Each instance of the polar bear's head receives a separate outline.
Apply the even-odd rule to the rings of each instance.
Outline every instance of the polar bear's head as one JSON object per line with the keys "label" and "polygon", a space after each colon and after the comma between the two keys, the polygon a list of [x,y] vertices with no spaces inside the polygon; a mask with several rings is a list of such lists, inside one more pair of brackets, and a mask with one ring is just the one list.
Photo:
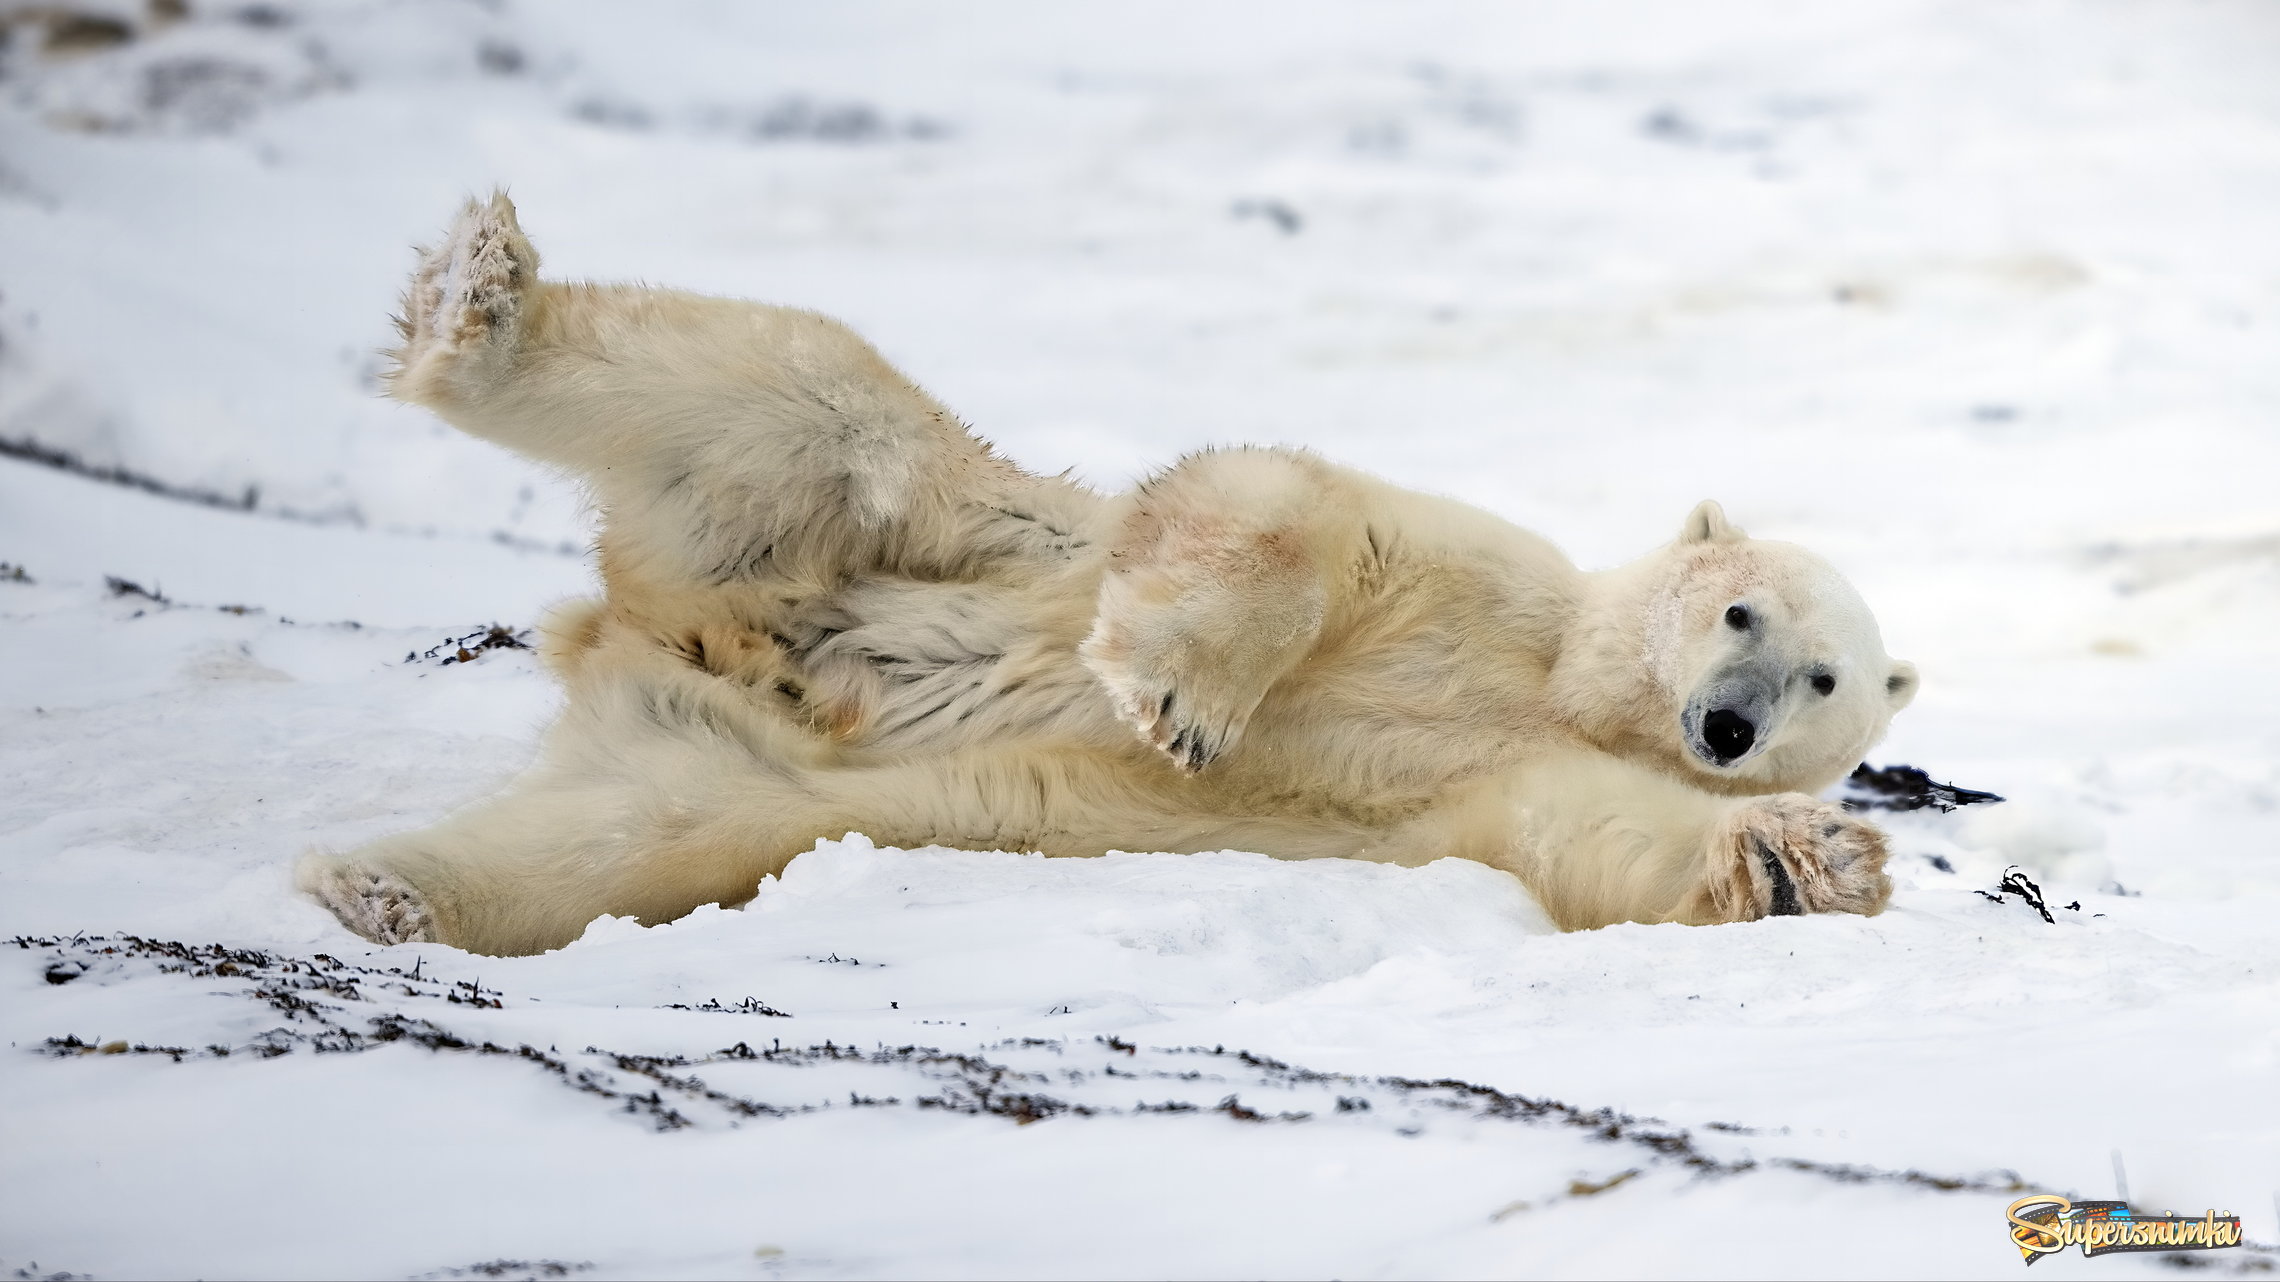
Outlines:
{"label": "polar bear's head", "polygon": [[1831,565],[1796,545],[1751,539],[1729,523],[1718,504],[1706,501],[1691,512],[1676,542],[1639,565],[1642,614],[1633,671],[1653,688],[1639,709],[1661,723],[1654,735],[1697,777],[1732,791],[1819,790],[1849,771],[1885,732],[1892,716],[1912,699],[1919,683],[1915,667],[1886,655],[1876,620],[1851,585]]}

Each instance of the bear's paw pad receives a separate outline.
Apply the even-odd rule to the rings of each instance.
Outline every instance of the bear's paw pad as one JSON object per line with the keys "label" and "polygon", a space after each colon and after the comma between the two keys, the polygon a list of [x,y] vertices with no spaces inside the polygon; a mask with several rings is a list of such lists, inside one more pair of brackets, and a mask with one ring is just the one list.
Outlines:
{"label": "bear's paw pad", "polygon": [[424,252],[405,300],[404,319],[408,339],[403,361],[407,368],[430,354],[465,352],[485,346],[511,347],[517,336],[526,292],[536,279],[537,258],[518,226],[512,205],[500,194],[487,203],[467,202],[439,247]]}
{"label": "bear's paw pad", "polygon": [[347,864],[336,864],[307,879],[309,892],[347,928],[366,939],[381,945],[437,941],[434,918],[422,894],[395,874]]}
{"label": "bear's paw pad", "polygon": [[1756,798],[1739,809],[1714,846],[1710,889],[1712,902],[1722,920],[1743,921],[1764,917],[1829,912],[1875,915],[1890,899],[1891,883],[1883,869],[1889,852],[1882,831],[1838,808],[1799,794]]}

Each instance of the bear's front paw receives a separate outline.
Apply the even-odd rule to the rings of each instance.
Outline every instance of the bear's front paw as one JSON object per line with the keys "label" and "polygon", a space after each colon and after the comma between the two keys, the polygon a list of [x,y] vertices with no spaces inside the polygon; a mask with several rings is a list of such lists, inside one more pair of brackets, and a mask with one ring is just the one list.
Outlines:
{"label": "bear's front paw", "polygon": [[467,202],[438,248],[424,251],[405,296],[399,324],[404,342],[397,351],[399,392],[409,391],[414,399],[430,399],[445,390],[443,385],[488,376],[493,357],[513,351],[519,342],[528,298],[537,278],[538,257],[519,227],[512,204],[500,192],[487,203]]}
{"label": "bear's front paw", "polygon": [[1883,870],[1889,852],[1879,829],[1841,810],[1799,793],[1755,798],[1739,807],[1712,836],[1708,879],[1704,889],[1710,921],[1746,921],[1763,917],[1821,912],[1879,913],[1889,900],[1892,885]]}
{"label": "bear's front paw", "polygon": [[299,886],[330,911],[344,926],[363,938],[382,945],[416,942],[436,942],[438,937],[435,919],[424,897],[402,877],[333,856],[316,854],[305,857],[296,873]]}
{"label": "bear's front paw", "polygon": [[1085,650],[1086,661],[1107,689],[1115,714],[1184,773],[1195,774],[1228,749],[1239,735],[1249,707],[1236,711],[1233,698],[1213,698],[1207,681],[1183,680],[1182,675],[1148,663],[1097,631]]}

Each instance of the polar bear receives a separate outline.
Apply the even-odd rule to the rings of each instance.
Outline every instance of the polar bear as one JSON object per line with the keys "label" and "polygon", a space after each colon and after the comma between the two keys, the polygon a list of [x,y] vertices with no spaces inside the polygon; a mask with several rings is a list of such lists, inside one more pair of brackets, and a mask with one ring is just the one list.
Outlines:
{"label": "polar bear", "polygon": [[562,606],[543,623],[541,653],[569,696],[533,767],[503,794],[420,831],[301,861],[298,883],[362,936],[516,955],[564,945],[601,913],[664,922],[709,902],[738,903],[814,841],[858,830],[883,843],[1031,850],[1057,855],[1226,849],[1416,864],[1458,855],[1511,871],[1569,930],[1623,921],[1713,923],[1806,912],[1878,913],[1890,895],[1881,833],[1815,797],[1859,761],[1917,689],[1916,670],[1885,655],[1876,621],[1844,577],[1800,547],[1748,538],[1710,501],[1693,509],[1673,542],[1620,569],[1583,574],[1542,538],[1459,502],[1408,491],[1290,448],[1206,450],[1113,498],[1008,463],[844,326],[814,313],[647,288],[547,282],[505,196],[465,207],[439,250],[424,253],[405,298],[391,394],[586,482],[599,509],[602,597]]}

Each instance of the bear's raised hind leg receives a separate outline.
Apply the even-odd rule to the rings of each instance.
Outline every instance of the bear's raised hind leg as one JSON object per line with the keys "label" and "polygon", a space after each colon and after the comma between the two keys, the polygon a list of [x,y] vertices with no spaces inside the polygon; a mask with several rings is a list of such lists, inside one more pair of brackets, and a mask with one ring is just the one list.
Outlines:
{"label": "bear's raised hind leg", "polygon": [[504,195],[463,206],[438,248],[423,254],[403,297],[392,397],[432,410],[464,431],[578,475],[605,510],[614,566],[657,585],[717,587],[738,578],[811,576],[828,579],[883,570],[928,579],[960,578],[979,564],[1017,556],[1058,561],[1098,500],[1067,480],[1035,478],[995,455],[944,408],[843,325],[812,312],[654,288],[539,280],[539,260]]}

